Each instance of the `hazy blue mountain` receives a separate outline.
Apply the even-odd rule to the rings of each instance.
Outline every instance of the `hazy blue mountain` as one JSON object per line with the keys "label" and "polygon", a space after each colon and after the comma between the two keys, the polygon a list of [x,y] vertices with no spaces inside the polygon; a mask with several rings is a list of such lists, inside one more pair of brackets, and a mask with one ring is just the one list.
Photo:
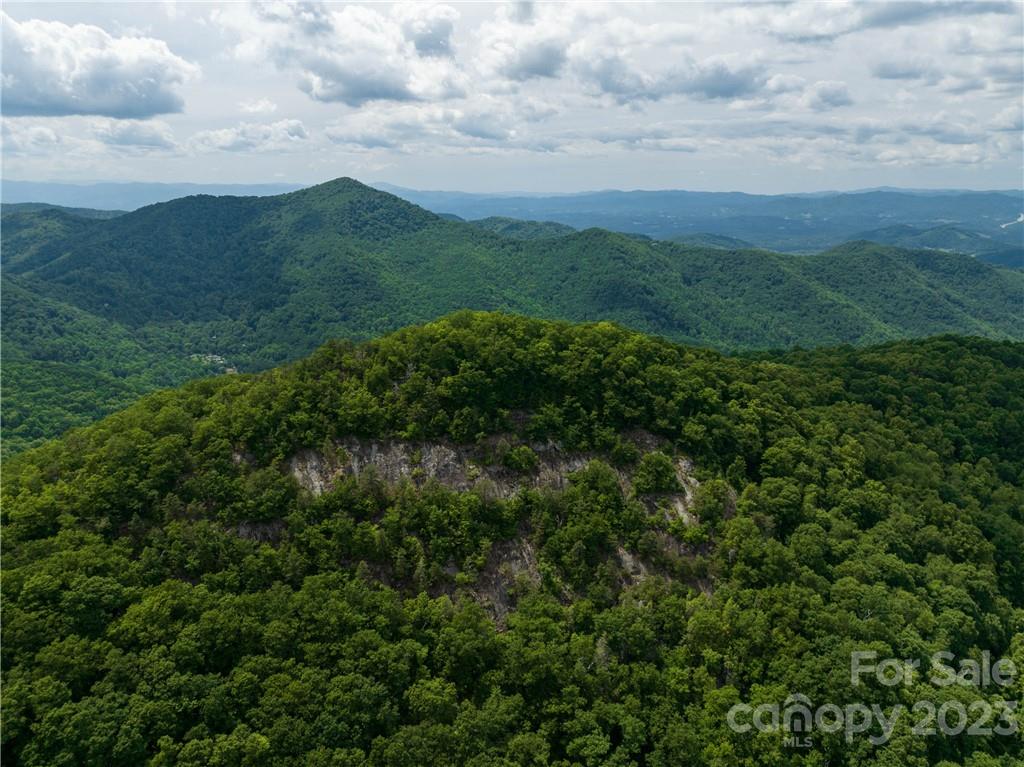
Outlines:
{"label": "hazy blue mountain", "polygon": [[577,229],[596,227],[666,239],[705,232],[744,240],[760,247],[791,252],[814,252],[853,239],[862,232],[899,224],[922,228],[951,225],[995,237],[1006,237],[1004,225],[1017,219],[1024,207],[1024,193],[1017,191],[868,191],[852,193],[821,193],[805,195],[758,195],[735,192],[651,191],[607,191],[554,195],[502,195],[416,190],[388,186],[388,191],[434,212],[454,214],[469,220],[496,216],[559,222]]}
{"label": "hazy blue mountain", "polygon": [[43,203],[76,208],[132,210],[148,205],[197,194],[245,196],[263,196],[280,194],[299,189],[304,185],[276,183],[268,184],[203,184],[181,183],[107,182],[87,183],[55,183],[4,179],[2,191],[2,203]]}
{"label": "hazy blue mountain", "polygon": [[924,248],[963,253],[993,264],[1015,268],[1024,268],[1024,243],[1020,242],[1020,226],[1010,234],[1003,232],[993,235],[969,231],[953,225],[943,225],[926,229],[901,224],[870,231],[859,233],[857,239],[911,248]]}

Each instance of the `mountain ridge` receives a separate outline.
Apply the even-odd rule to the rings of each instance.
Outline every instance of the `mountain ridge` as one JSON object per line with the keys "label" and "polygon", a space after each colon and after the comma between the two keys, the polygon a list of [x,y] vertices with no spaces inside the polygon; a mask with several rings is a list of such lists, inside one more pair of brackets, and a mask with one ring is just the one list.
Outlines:
{"label": "mountain ridge", "polygon": [[[149,206],[106,220],[86,220],[56,210],[4,213],[4,281],[58,307],[52,310],[72,326],[24,321],[27,305],[5,300],[5,344],[25,364],[59,362],[97,372],[98,350],[59,344],[60,336],[76,337],[75,322],[105,323],[144,357],[165,355],[160,370],[179,372],[159,380],[177,384],[198,359],[222,360],[206,369],[258,370],[303,355],[330,337],[366,338],[463,308],[506,311],[574,321],[609,319],[646,332],[729,350],[878,342],[893,338],[960,332],[1002,338],[1024,338],[1024,319],[1014,313],[1024,276],[952,254],[902,250],[860,242],[807,258],[760,250],[712,248],[651,240],[596,228],[531,239],[504,236],[468,222],[452,221],[352,179],[342,179],[268,198],[195,196]],[[26,413],[46,403],[20,401],[17,388],[4,392],[15,412]],[[55,432],[35,426],[24,434],[32,441]],[[6,441],[18,446],[21,424],[16,419]],[[56,360],[33,349],[62,349]],[[67,413],[54,418],[60,423],[77,420]],[[878,281],[876,269],[883,269],[889,280]]]}

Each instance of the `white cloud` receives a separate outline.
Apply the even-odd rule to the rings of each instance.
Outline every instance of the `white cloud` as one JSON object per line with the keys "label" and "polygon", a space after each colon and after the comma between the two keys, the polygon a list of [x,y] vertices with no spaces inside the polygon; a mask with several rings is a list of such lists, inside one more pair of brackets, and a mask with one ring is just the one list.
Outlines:
{"label": "white cloud", "polygon": [[35,124],[27,124],[20,120],[4,119],[2,123],[3,151],[5,155],[46,154],[55,150],[62,144],[62,137],[52,127]]}
{"label": "white cloud", "polygon": [[441,47],[448,47],[447,25],[455,22],[447,6],[408,10],[400,8],[390,17],[370,7],[351,5],[335,8],[312,3],[280,3],[253,6],[229,6],[214,12],[213,19],[222,26],[238,33],[242,40],[234,49],[235,56],[243,60],[271,60],[280,70],[298,73],[298,86],[315,101],[338,102],[356,107],[372,101],[407,101],[444,99],[463,94],[459,73],[448,58],[438,55]]}
{"label": "white cloud", "polygon": [[795,2],[787,5],[739,6],[734,10],[735,18],[754,26],[761,26],[781,39],[796,42],[817,42],[830,41],[847,35],[874,29],[892,29],[915,25],[943,18],[969,17],[989,14],[1008,15],[1018,12],[1014,2],[990,2],[986,0],[934,0],[930,2],[915,0],[897,0],[893,2],[864,2],[860,0],[849,0],[845,2]]}
{"label": "white cloud", "polygon": [[495,17],[481,25],[479,32],[480,45],[477,65],[485,76],[521,82],[536,78],[553,78],[559,75],[566,63],[569,45],[577,35],[583,17],[582,6],[553,4],[537,7],[530,3],[501,6]]}
{"label": "white cloud", "polygon": [[[680,183],[695,166],[735,187],[748,188],[748,179],[805,179],[807,168],[853,169],[865,183],[875,167],[986,167],[968,182],[1021,168],[1022,32],[1005,13],[1010,8],[1024,21],[1023,9],[1000,3],[827,3],[670,4],[532,3],[477,5],[418,3],[357,5],[285,0],[262,0],[191,14],[181,5],[172,24],[160,5],[141,10],[130,19],[143,31],[125,32],[112,5],[74,12],[97,26],[56,24],[63,34],[98,31],[105,42],[70,48],[118,51],[114,63],[128,59],[119,46],[142,40],[194,56],[218,82],[195,99],[181,87],[193,73],[173,81],[156,68],[134,86],[179,97],[189,95],[189,116],[167,118],[181,140],[166,125],[129,112],[153,101],[126,99],[115,120],[50,116],[4,128],[5,156],[19,156],[8,168],[59,177],[64,168],[89,166],[89,179],[108,166],[128,176],[135,167],[158,175],[173,166],[178,176],[216,172],[315,178],[337,169],[390,168],[404,184],[442,172],[450,186],[505,185],[502,167],[527,187],[534,182],[525,168],[536,167],[540,186],[633,184]],[[85,63],[66,78],[108,71],[77,52],[69,61]],[[25,22],[32,13],[25,4],[11,7],[21,29],[57,22]],[[52,71],[73,70],[55,53]]]}
{"label": "white cloud", "polygon": [[133,150],[169,150],[177,148],[171,128],[162,121],[109,120],[98,125],[95,130],[96,138],[103,143],[111,146]]}
{"label": "white cloud", "polygon": [[852,104],[853,100],[845,83],[837,81],[819,81],[808,88],[801,98],[801,104],[806,108],[816,111],[823,111]]}
{"label": "white cloud", "polygon": [[745,97],[757,93],[765,86],[769,78],[763,65],[755,62],[745,62],[738,56],[717,56],[695,64],[682,73],[678,86],[680,91],[700,98],[711,99],[732,99]]}
{"label": "white cloud", "polygon": [[413,3],[400,3],[392,10],[392,14],[399,24],[406,40],[412,43],[418,53],[423,56],[447,56],[452,54],[452,38],[455,23],[460,16],[452,6],[430,4],[419,2]]}
{"label": "white cloud", "polygon": [[266,98],[244,100],[238,103],[239,110],[248,114],[270,114],[276,111],[278,107],[276,103]]}
{"label": "white cloud", "polygon": [[102,115],[118,118],[140,118],[181,111],[184,103],[177,87],[199,74],[199,68],[172,53],[163,40],[136,36],[114,37],[99,27],[85,24],[68,25],[55,21],[29,20],[20,23],[3,12],[3,108],[7,115],[61,116],[66,115]]}
{"label": "white cloud", "polygon": [[1009,106],[1000,112],[991,122],[990,127],[994,130],[1002,132],[1019,132],[1024,131],[1024,105],[1018,104]]}
{"label": "white cloud", "polygon": [[334,143],[360,149],[390,148],[410,152],[414,147],[428,143],[435,146],[464,146],[507,142],[515,137],[516,131],[510,127],[511,119],[495,104],[493,110],[442,107],[438,105],[399,105],[376,110],[362,110],[329,127],[326,131],[328,138]]}
{"label": "white cloud", "polygon": [[871,68],[872,73],[876,78],[891,80],[925,80],[938,83],[942,76],[941,70],[935,63],[927,59],[919,58],[899,57],[899,58],[880,61],[875,63]]}
{"label": "white cloud", "polygon": [[231,128],[202,131],[195,134],[190,141],[191,147],[198,152],[212,151],[243,152],[253,151],[260,152],[282,151],[296,148],[309,139],[309,135],[301,120],[287,119],[268,124],[260,124],[243,122]]}
{"label": "white cloud", "polygon": [[697,60],[686,54],[665,68],[642,67],[615,50],[585,39],[573,45],[570,50],[574,74],[593,92],[610,95],[623,104],[646,100],[655,101],[673,96],[687,96],[692,99],[712,101],[729,101],[757,96],[766,90],[770,81],[774,81],[776,89],[784,82],[770,77],[764,64],[752,56],[723,55]]}

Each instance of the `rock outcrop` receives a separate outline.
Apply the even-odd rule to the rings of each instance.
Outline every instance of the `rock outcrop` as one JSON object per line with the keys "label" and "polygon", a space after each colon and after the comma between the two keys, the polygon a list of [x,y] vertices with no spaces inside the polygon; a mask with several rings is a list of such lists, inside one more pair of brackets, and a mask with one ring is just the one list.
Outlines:
{"label": "rock outcrop", "polygon": [[[416,443],[398,440],[350,438],[337,442],[329,453],[310,449],[302,450],[290,459],[288,469],[299,485],[316,496],[328,491],[340,477],[355,476],[371,471],[385,483],[392,484],[408,481],[420,486],[432,480],[459,492],[477,490],[495,498],[508,499],[525,489],[544,488],[563,490],[568,486],[569,476],[600,456],[593,453],[566,451],[555,443],[531,444],[538,459],[533,471],[518,472],[499,464],[487,463],[481,459],[479,448],[440,441]],[[642,497],[643,502],[653,511],[656,507],[688,522],[694,521],[690,512],[694,493],[699,484],[694,475],[694,464],[686,457],[677,457],[674,464],[681,491]],[[615,469],[624,493],[632,493],[632,476],[628,470]]]}

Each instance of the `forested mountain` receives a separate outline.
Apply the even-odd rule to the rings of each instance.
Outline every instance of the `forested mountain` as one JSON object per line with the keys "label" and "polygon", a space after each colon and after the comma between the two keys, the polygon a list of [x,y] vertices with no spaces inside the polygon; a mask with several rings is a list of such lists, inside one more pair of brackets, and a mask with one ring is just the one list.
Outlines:
{"label": "forested mountain", "polygon": [[14,213],[27,213],[49,210],[57,210],[70,215],[90,219],[108,219],[122,215],[128,211],[120,210],[112,210],[81,207],[67,207],[48,203],[30,202],[22,203],[6,203],[0,204],[0,210],[4,216]]}
{"label": "forested mountain", "polygon": [[[464,312],[367,343],[332,342],[301,362],[261,374],[224,376],[149,395],[125,411],[6,461],[3,486],[3,759],[27,767],[80,764],[133,767],[518,765],[677,767],[791,765],[850,767],[1012,767],[1024,756],[1019,734],[914,735],[918,701],[982,711],[1022,697],[1020,674],[1010,686],[935,686],[922,675],[909,684],[851,683],[850,656],[859,649],[927,665],[937,650],[965,659],[1009,657],[1024,669],[1024,343],[952,337],[741,358],[676,345],[605,323],[578,326],[492,314]],[[728,713],[736,703],[786,705],[794,694],[810,704],[906,706],[887,735],[876,725],[850,737],[816,728],[809,748],[789,748],[780,732],[730,729]]]}
{"label": "forested mountain", "polygon": [[478,228],[515,239],[543,239],[563,236],[577,231],[572,227],[554,222],[530,221],[501,217],[489,217],[468,222]]}
{"label": "forested mountain", "polygon": [[967,254],[989,263],[1014,268],[1024,268],[1024,245],[1018,230],[1013,234],[984,235],[948,225],[922,229],[906,225],[896,225],[856,235],[858,239],[910,248],[927,248]]}
{"label": "forested mountain", "polygon": [[708,233],[696,233],[692,234],[680,235],[670,239],[674,242],[684,244],[729,250],[744,249],[752,249],[757,248],[754,244],[738,238]]}
{"label": "forested mountain", "polygon": [[[688,234],[709,233],[745,240],[763,248],[791,252],[816,252],[858,237],[860,233],[897,224],[923,228],[951,225],[1004,240],[1010,233],[1002,226],[1016,220],[1024,209],[1024,193],[1018,191],[972,192],[968,191],[922,192],[910,190],[868,190],[863,192],[775,195],[668,190],[660,191],[607,191],[552,195],[506,195],[424,191],[381,185],[385,189],[436,212],[453,213],[467,220],[495,216],[554,221],[580,229],[598,227],[621,232],[644,234],[659,239],[675,239]],[[1012,245],[1023,246],[1019,227]]]}
{"label": "forested mountain", "polygon": [[[810,258],[751,250],[727,250],[654,241],[593,229],[553,238],[520,239],[483,231],[474,224],[449,220],[346,178],[286,195],[266,197],[190,197],[148,207],[108,220],[90,220],[55,209],[3,215],[4,352],[18,367],[5,367],[5,450],[10,451],[97,416],[132,392],[180,382],[205,371],[220,369],[256,370],[301,356],[329,337],[365,338],[462,308],[509,310],[535,316],[576,320],[608,319],[680,341],[733,350],[843,343],[868,343],[947,332],[1017,339],[1024,337],[1024,318],[1019,310],[1024,274],[994,268],[962,256],[931,251],[904,251],[860,242]],[[110,375],[119,382],[82,385]]]}

